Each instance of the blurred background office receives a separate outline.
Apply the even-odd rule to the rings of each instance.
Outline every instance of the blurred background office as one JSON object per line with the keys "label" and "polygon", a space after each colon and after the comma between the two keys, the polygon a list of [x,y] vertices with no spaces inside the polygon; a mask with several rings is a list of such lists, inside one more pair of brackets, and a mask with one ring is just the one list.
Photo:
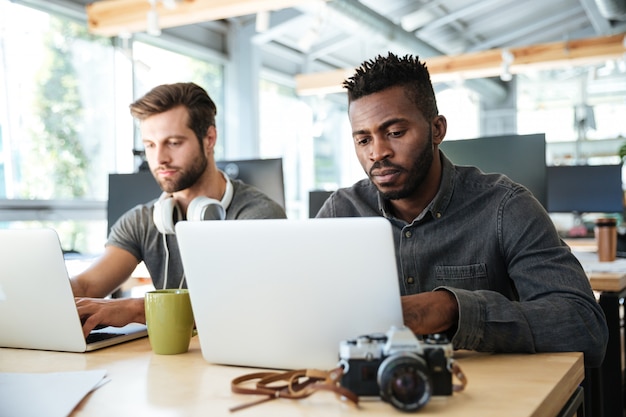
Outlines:
{"label": "blurred background office", "polygon": [[[229,10],[213,10],[208,1],[130,0],[123,2],[76,0],[0,0],[0,227],[53,227],[59,231],[64,249],[99,254],[108,231],[109,176],[136,173],[141,165],[141,140],[129,114],[128,104],[158,84],[190,80],[206,88],[218,105],[218,161],[281,159],[284,203],[290,219],[309,217],[328,191],[350,184],[364,176],[353,152],[345,95],[338,82],[362,61],[387,52],[420,55],[430,66],[441,112],[449,119],[447,141],[496,137],[510,141],[541,135],[545,165],[538,168],[546,185],[549,167],[567,165],[620,165],[620,148],[626,144],[626,12],[624,2],[613,0],[561,0],[546,2],[527,0],[391,0],[383,2],[372,0],[231,1]],[[106,20],[99,6],[131,19],[124,23]],[[575,213],[564,217],[555,212],[555,220],[567,230]],[[538,156],[517,154],[522,162]]]}

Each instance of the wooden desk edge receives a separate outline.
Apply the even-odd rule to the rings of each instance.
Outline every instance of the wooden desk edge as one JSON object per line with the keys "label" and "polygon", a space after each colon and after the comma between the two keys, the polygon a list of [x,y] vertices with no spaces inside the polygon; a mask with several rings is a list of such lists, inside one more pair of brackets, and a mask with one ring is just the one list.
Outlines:
{"label": "wooden desk edge", "polygon": [[[538,408],[541,410],[549,410],[548,415],[552,415],[557,416],[564,406],[574,393],[578,386],[583,382],[585,375],[583,354],[577,352],[573,354],[578,354],[578,358],[576,362],[562,378],[558,385],[569,387],[567,391],[563,392],[556,386],[552,388],[550,395],[545,398],[541,407]],[[537,416],[545,414],[541,413],[536,413]]]}
{"label": "wooden desk edge", "polygon": [[588,274],[588,275],[592,289],[596,291],[600,291],[619,292],[626,288],[626,272],[592,272]]}

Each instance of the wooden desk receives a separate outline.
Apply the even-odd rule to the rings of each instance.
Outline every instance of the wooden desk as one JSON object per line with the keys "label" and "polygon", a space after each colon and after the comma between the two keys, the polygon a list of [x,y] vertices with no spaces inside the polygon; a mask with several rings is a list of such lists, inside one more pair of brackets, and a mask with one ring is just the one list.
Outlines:
{"label": "wooden desk", "polygon": [[[106,369],[111,381],[88,395],[73,412],[72,416],[227,416],[231,417],[262,416],[384,416],[405,414],[380,401],[361,402],[360,410],[341,402],[331,393],[320,392],[302,401],[280,399],[233,413],[228,412],[230,407],[249,401],[255,397],[230,393],[230,380],[252,370],[244,368],[211,365],[202,358],[197,338],[193,338],[190,351],[185,354],[166,356],[156,355],[151,352],[148,340],[144,339],[89,353],[64,353],[4,348],[0,350],[0,372],[46,372]],[[502,417],[556,416],[577,389],[584,376],[582,353],[573,353],[496,355],[458,352],[457,359],[468,378],[466,390],[448,397],[435,397],[419,412],[420,416],[460,416]]]}

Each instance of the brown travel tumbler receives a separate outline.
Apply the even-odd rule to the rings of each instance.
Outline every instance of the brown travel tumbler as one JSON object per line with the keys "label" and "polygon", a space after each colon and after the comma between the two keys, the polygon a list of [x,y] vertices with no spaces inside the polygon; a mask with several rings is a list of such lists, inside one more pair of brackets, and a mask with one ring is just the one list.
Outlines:
{"label": "brown travel tumbler", "polygon": [[616,260],[617,244],[617,235],[616,218],[600,218],[595,221],[595,226],[594,231],[597,248],[598,258],[600,262],[610,262]]}

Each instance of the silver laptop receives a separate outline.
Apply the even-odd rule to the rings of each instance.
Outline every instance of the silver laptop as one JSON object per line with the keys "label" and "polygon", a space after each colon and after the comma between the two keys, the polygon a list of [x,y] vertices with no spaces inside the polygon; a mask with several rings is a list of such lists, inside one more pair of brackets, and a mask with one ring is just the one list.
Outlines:
{"label": "silver laptop", "polygon": [[397,271],[391,227],[387,220],[380,218],[335,218],[298,220],[253,220],[182,222],[176,223],[176,232],[190,295],[203,356],[210,363],[281,369],[315,368],[331,369],[337,365],[340,341],[375,332],[387,332],[392,325],[400,326],[403,322]]}
{"label": "silver laptop", "polygon": [[108,327],[94,331],[88,338],[89,344],[85,339],[71,288],[61,247],[57,233],[51,229],[12,229],[0,231],[0,347],[7,347],[76,352],[86,352],[148,335],[144,325],[134,323],[120,328]]}

